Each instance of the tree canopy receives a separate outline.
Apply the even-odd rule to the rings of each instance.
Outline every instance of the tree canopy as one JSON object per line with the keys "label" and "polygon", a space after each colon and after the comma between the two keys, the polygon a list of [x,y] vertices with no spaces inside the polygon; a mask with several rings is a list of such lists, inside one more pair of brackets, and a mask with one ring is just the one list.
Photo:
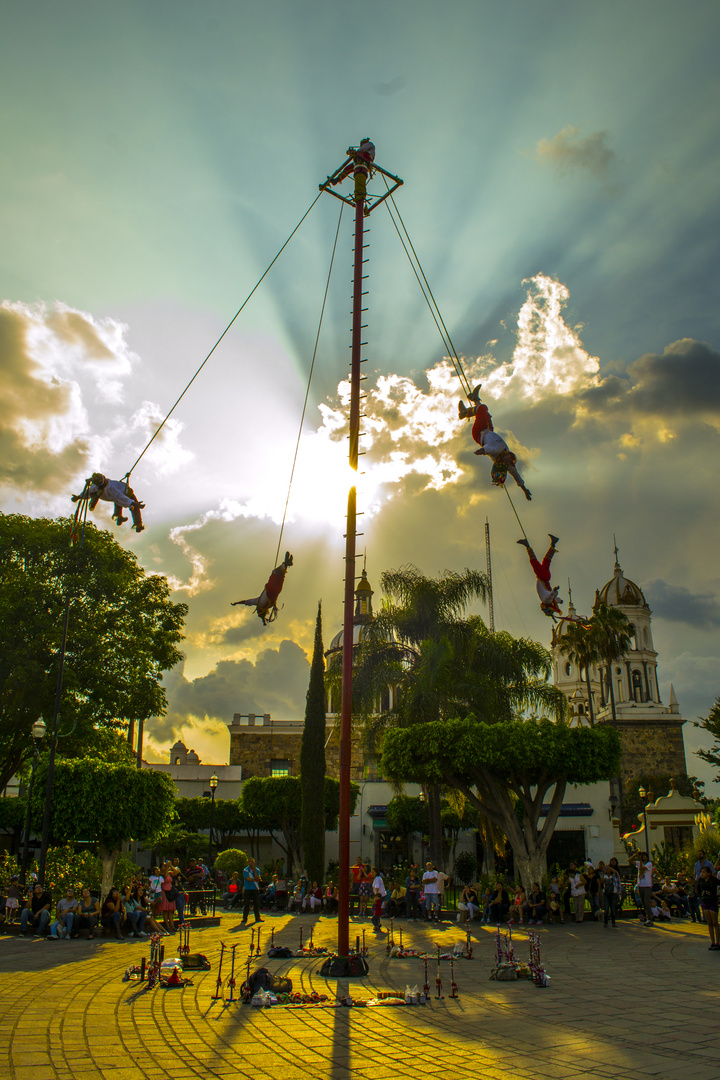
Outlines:
{"label": "tree canopy", "polygon": [[[288,857],[289,872],[295,863],[302,866],[301,835],[302,793],[300,776],[287,777],[252,777],[244,782],[238,803],[240,810],[274,833],[279,832],[283,838],[274,837]],[[329,831],[335,831],[338,826],[339,800],[339,780],[325,776],[324,781],[324,828]],[[358,784],[352,783],[350,795],[351,810],[353,814],[359,791]]]}
{"label": "tree canopy", "polygon": [[[615,776],[619,765],[620,743],[616,730],[606,724],[591,728],[576,728],[546,719],[482,722],[471,716],[463,720],[446,720],[420,726],[388,730],[384,738],[382,762],[386,775],[397,782],[442,783],[461,791],[467,800],[505,833],[511,842],[524,884],[529,887],[532,881],[541,880],[547,847],[557,821],[567,783],[589,783]],[[540,817],[545,818],[542,830],[538,829]]]}
{"label": "tree canopy", "polygon": [[[112,881],[115,858],[123,843],[134,839],[151,840],[167,831],[173,823],[175,802],[175,785],[167,774],[150,769],[139,770],[133,766],[121,764],[113,765],[89,758],[72,760],[58,759],[55,764],[50,832],[53,841],[72,841],[83,840],[97,842],[103,862],[103,886],[106,890]],[[47,762],[42,760],[38,766],[33,795],[33,814],[41,817],[44,803]]]}
{"label": "tree canopy", "polygon": [[[701,749],[696,752],[698,756],[720,770],[720,697],[717,697],[707,717],[701,719],[696,725],[709,733],[714,738],[714,744],[709,750]],[[720,781],[720,773],[715,777],[715,781]]]}
{"label": "tree canopy", "polygon": [[186,606],[170,602],[168,581],[160,575],[146,575],[134,555],[118,544],[108,532],[86,523],[83,544],[69,547],[71,519],[33,519],[18,515],[0,515],[0,789],[32,754],[31,726],[42,715],[52,718],[65,600],[71,598],[61,706],[61,730],[90,746],[97,728],[117,728],[166,712],[166,700],[160,677],[182,658],[177,646],[182,639]]}

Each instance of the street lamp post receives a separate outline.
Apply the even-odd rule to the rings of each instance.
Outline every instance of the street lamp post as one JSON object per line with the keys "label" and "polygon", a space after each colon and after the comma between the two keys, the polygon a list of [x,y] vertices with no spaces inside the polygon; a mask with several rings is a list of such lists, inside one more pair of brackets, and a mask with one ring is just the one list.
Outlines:
{"label": "street lamp post", "polygon": [[31,808],[31,803],[35,774],[39,751],[39,745],[46,733],[46,725],[41,716],[32,726],[32,735],[34,742],[33,757],[30,781],[27,796],[27,806],[24,832],[21,874],[21,884],[25,887],[28,863]]}
{"label": "street lamp post", "polygon": [[215,801],[215,795],[219,781],[217,776],[214,773],[209,780],[209,785],[211,793],[211,807],[210,830],[210,864],[211,874],[213,869],[214,841],[214,823]]}

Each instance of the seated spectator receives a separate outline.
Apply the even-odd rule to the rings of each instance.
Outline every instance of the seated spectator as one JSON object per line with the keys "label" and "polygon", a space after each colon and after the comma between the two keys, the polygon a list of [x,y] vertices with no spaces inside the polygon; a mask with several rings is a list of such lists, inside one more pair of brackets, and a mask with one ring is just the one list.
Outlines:
{"label": "seated spectator", "polygon": [[74,927],[77,929],[87,927],[89,931],[88,936],[88,940],[93,939],[95,931],[100,914],[100,904],[98,899],[91,895],[89,888],[85,887],[81,890],[81,896],[78,905],[78,910],[74,922]]}
{"label": "seated spectator", "polygon": [[287,882],[284,875],[279,875],[275,884],[275,906],[277,910],[286,905],[287,901]]}
{"label": "seated spectator", "polygon": [[524,890],[521,885],[515,886],[513,902],[513,912],[512,919],[522,925],[523,923],[523,910],[527,898]]}
{"label": "seated spectator", "polygon": [[672,912],[673,907],[681,916],[686,917],[689,913],[689,906],[686,902],[687,898],[680,890],[676,884],[671,880],[670,876],[665,876],[661,887],[658,893],[660,899],[664,899]]}
{"label": "seated spectator", "polygon": [[21,907],[23,898],[22,889],[19,883],[19,875],[13,875],[10,880],[5,899],[5,913],[7,926],[13,925]]}
{"label": "seated spectator", "polygon": [[110,889],[101,909],[101,920],[103,927],[107,930],[113,930],[116,938],[121,939],[123,926],[126,920],[126,915],[123,903],[118,889],[114,887]]}
{"label": "seated spectator", "polygon": [[493,894],[493,890],[489,887],[487,887],[479,899],[479,901],[482,907],[482,920],[484,924],[488,924],[490,920],[490,905]]}
{"label": "seated spectator", "polygon": [[225,909],[228,910],[232,907],[237,907],[241,905],[243,900],[242,891],[239,884],[239,874],[236,872],[231,875],[227,884],[227,889],[223,894],[223,898]]}
{"label": "seated spectator", "polygon": [[309,905],[311,912],[317,909],[321,911],[323,898],[322,894],[322,890],[317,881],[313,881],[312,886],[302,900],[302,909],[305,910]]}
{"label": "seated spectator", "polygon": [[68,888],[63,899],[58,901],[56,907],[56,920],[51,922],[48,940],[56,940],[69,937],[78,938],[77,929],[73,934],[73,925],[79,909],[79,904],[72,888]]}
{"label": "seated spectator", "polygon": [[303,905],[303,888],[301,883],[298,883],[294,888],[290,896],[288,903],[288,911],[299,915]]}
{"label": "seated spectator", "polygon": [[326,913],[331,914],[337,913],[338,909],[339,891],[332,881],[329,881],[324,893],[324,904]]}
{"label": "seated spectator", "polygon": [[406,889],[395,879],[391,884],[389,893],[386,903],[386,914],[390,917],[394,917],[401,914],[405,909],[405,899]]}
{"label": "seated spectator", "polygon": [[543,919],[547,912],[546,898],[545,893],[541,891],[539,883],[532,883],[530,892],[523,907],[523,913],[527,920],[529,925],[537,924],[542,925]]}
{"label": "seated spectator", "polygon": [[507,892],[500,882],[496,882],[494,887],[489,906],[490,921],[494,923],[502,923],[510,910],[510,903],[509,896]]}
{"label": "seated spectator", "polygon": [[138,890],[141,886],[135,886],[132,890],[129,885],[125,887],[123,899],[123,904],[126,914],[126,921],[128,928],[127,937],[147,938],[148,934],[144,932],[144,929],[148,914],[146,909],[140,902],[138,898]]}
{"label": "seated spectator", "polygon": [[479,911],[479,904],[476,890],[470,885],[466,885],[457,904],[458,909],[457,922],[461,922],[466,923],[475,918]]}
{"label": "seated spectator", "polygon": [[21,929],[21,936],[27,936],[28,925],[32,925],[34,936],[40,937],[50,921],[50,911],[52,903],[52,898],[50,893],[44,890],[41,884],[36,881],[25,906],[22,911],[20,923]]}
{"label": "seated spectator", "polygon": [[557,875],[552,875],[548,898],[548,917],[550,922],[555,916],[559,916],[560,923],[564,924],[564,907],[562,897],[562,887],[559,879]]}
{"label": "seated spectator", "polygon": [[[154,934],[167,934],[153,916],[149,899],[145,887],[139,884],[133,892],[133,896],[139,906],[146,914],[146,920],[143,928],[147,937],[148,930]],[[143,937],[143,934],[138,935]]]}

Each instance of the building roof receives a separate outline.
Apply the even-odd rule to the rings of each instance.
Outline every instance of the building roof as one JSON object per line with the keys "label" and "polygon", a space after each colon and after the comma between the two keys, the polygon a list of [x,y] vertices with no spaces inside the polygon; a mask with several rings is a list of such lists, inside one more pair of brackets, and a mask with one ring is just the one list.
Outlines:
{"label": "building roof", "polygon": [[616,559],[613,576],[596,595],[596,600],[609,606],[635,606],[649,608],[642,591],[638,585],[626,578],[618,562],[616,552]]}

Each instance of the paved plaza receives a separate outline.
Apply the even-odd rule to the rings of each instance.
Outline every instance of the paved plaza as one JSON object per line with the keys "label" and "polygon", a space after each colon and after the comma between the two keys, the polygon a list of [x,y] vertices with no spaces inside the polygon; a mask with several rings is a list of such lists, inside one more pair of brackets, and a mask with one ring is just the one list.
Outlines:
{"label": "paved plaza", "polygon": [[[121,981],[125,968],[150,954],[146,943],[96,939],[53,942],[5,937],[0,942],[0,1075],[17,1080],[68,1080],[250,1076],[270,1080],[370,1078],[380,1080],[434,1076],[447,1080],[475,1077],[645,1080],[649,1076],[682,1080],[716,1080],[720,1075],[719,1005],[720,953],[709,952],[705,927],[679,922],[647,929],[628,919],[614,930],[589,922],[541,928],[542,958],[552,982],[546,990],[526,982],[500,983],[488,980],[496,948],[493,929],[473,923],[474,958],[454,964],[460,998],[449,999],[449,963],[441,964],[445,998],[415,1007],[264,1009],[213,1000],[221,940],[238,946],[237,957],[247,959],[251,931],[238,929],[239,915],[223,914],[221,926],[192,931],[191,950],[204,952],[212,962],[212,971],[193,974],[193,985],[180,990],[148,989],[145,984]],[[337,920],[325,917],[268,916],[263,926],[263,957],[252,964],[292,976],[294,991],[336,994],[350,986],[352,995],[367,999],[380,990],[404,990],[407,983],[423,985],[423,964],[417,959],[387,959],[384,937],[376,940],[368,920],[352,920],[351,940],[364,925],[370,951],[370,976],[341,984],[319,976],[320,959],[271,960],[265,955],[272,927],[276,942],[297,949],[301,924],[307,941],[312,920],[315,945],[335,945]],[[464,935],[451,923],[436,927],[403,923],[405,947],[448,949]],[[521,929],[515,935],[517,956],[523,960],[529,949]],[[174,938],[168,938],[165,955],[172,955]],[[428,972],[435,993],[435,964]]]}

